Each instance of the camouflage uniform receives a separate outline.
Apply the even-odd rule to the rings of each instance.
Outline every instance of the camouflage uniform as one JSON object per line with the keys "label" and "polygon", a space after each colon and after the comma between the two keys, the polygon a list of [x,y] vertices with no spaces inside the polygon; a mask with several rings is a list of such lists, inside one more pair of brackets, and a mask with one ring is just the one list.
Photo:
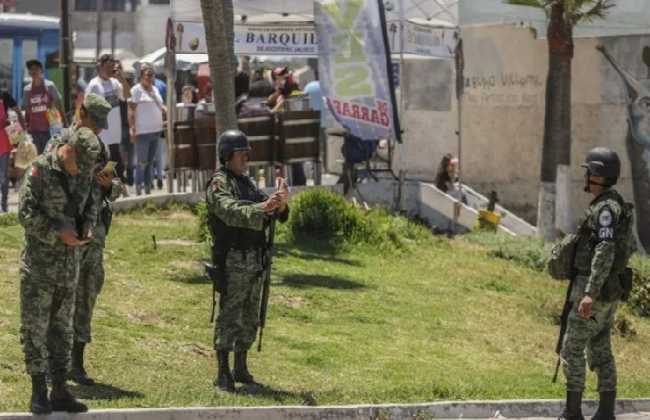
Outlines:
{"label": "camouflage uniform", "polygon": [[59,238],[60,229],[75,229],[75,219],[64,214],[69,201],[59,177],[67,176],[70,193],[81,196],[78,211],[83,217],[83,228],[90,229],[96,220],[97,212],[90,195],[90,174],[100,150],[100,142],[91,130],[83,129],[73,135],[70,144],[76,152],[77,160],[81,174],[73,178],[68,176],[64,169],[56,148],[53,153],[39,156],[26,169],[20,192],[19,219],[25,230],[24,247],[21,256],[20,278],[21,282],[21,336],[27,371],[30,375],[46,373],[48,360],[51,372],[68,370],[73,337],[72,321],[75,291],[80,268],[81,248],[64,245]]}
{"label": "camouflage uniform", "polygon": [[[585,224],[584,234],[582,232],[576,248],[575,267],[578,272],[570,298],[574,303],[568,319],[567,333],[564,338],[561,355],[565,362],[564,371],[567,381],[567,391],[582,392],[585,386],[585,348],[590,369],[598,375],[598,392],[615,391],[617,383],[616,366],[611,347],[611,331],[619,299],[623,291],[618,280],[618,274],[612,268],[616,254],[617,244],[624,242],[633,243],[633,238],[626,232],[621,232],[620,223],[623,209],[617,199],[617,192],[610,187],[592,201],[580,224]],[[590,318],[583,318],[578,315],[579,304],[587,293],[595,299]]]}
{"label": "camouflage uniform", "polygon": [[[231,232],[214,232],[215,247],[222,246],[228,249],[225,264],[227,283],[227,289],[221,292],[219,311],[214,330],[214,348],[218,351],[227,351],[244,352],[249,350],[254,343],[259,325],[259,313],[261,300],[262,276],[261,249],[264,245],[264,230],[268,225],[269,218],[262,210],[261,203],[267,200],[267,196],[255,187],[250,178],[244,176],[238,177],[223,168],[212,177],[206,195],[206,199],[209,215],[216,216]],[[288,208],[278,219],[284,223],[288,217]],[[244,242],[242,250],[236,240],[247,238]]]}
{"label": "camouflage uniform", "polygon": [[[75,342],[91,343],[91,320],[97,297],[103,287],[104,279],[103,253],[106,240],[106,228],[100,217],[100,211],[103,205],[105,197],[112,202],[119,198],[123,184],[118,177],[113,177],[111,189],[107,191],[95,181],[92,182],[92,194],[94,203],[98,206],[98,218],[91,230],[91,241],[89,245],[83,247],[81,269],[77,288],[74,320]],[[53,137],[48,143],[45,151],[53,151],[57,145],[68,142],[69,136],[60,134]],[[103,153],[107,161],[111,160],[110,152],[108,146],[100,141]]]}

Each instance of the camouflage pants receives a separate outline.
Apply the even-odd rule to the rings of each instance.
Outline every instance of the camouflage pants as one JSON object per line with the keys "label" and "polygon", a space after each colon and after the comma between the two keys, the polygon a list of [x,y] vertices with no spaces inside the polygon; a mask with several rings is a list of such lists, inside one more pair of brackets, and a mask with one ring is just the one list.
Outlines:
{"label": "camouflage pants", "polygon": [[598,392],[615,391],[617,386],[616,364],[611,347],[611,331],[617,307],[617,302],[602,302],[596,301],[592,309],[591,318],[581,318],[578,314],[579,302],[574,302],[573,308],[568,317],[568,327],[564,340],[561,354],[564,361],[564,373],[567,380],[567,391],[583,392],[585,386],[585,348],[587,353],[587,361],[591,370],[596,372],[598,379]]}
{"label": "camouflage pants", "polygon": [[87,343],[91,343],[91,324],[93,313],[97,298],[102,289],[104,282],[104,268],[103,264],[104,250],[102,246],[94,243],[83,248],[82,255],[81,269],[76,291],[74,319],[74,340],[78,342]]}
{"label": "camouflage pants", "polygon": [[230,251],[226,261],[227,293],[220,296],[219,313],[215,324],[214,339],[214,348],[218,351],[232,351],[239,352],[248,351],[255,341],[259,324],[259,316],[261,301],[262,283],[260,254],[256,252],[247,252],[245,259],[240,251]]}
{"label": "camouflage pants", "polygon": [[73,340],[72,318],[74,309],[75,288],[55,285],[36,281],[31,278],[22,276],[21,281],[21,340],[28,374],[47,373],[49,364],[49,371],[54,372],[69,369],[70,358]]}

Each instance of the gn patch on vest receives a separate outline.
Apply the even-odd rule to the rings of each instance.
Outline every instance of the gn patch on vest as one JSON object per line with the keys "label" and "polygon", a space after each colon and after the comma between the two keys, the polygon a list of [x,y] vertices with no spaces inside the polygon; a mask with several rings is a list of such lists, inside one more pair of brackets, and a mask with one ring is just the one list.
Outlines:
{"label": "gn patch on vest", "polygon": [[604,207],[600,212],[598,216],[598,222],[596,232],[599,240],[614,240],[615,236],[615,229],[613,217],[612,213],[608,207]]}

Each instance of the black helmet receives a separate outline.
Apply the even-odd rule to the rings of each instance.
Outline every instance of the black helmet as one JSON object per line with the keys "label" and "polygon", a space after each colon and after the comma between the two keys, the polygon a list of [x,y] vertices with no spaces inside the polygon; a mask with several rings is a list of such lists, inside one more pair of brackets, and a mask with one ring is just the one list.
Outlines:
{"label": "black helmet", "polygon": [[620,175],[620,169],[621,167],[620,160],[617,153],[609,148],[598,147],[593,149],[589,152],[585,161],[581,166],[588,169],[588,170],[591,175],[598,176],[605,178],[610,178],[617,179]]}
{"label": "black helmet", "polygon": [[227,130],[219,136],[218,147],[219,158],[223,162],[227,162],[235,151],[247,151],[251,150],[248,138],[245,134],[238,130]]}

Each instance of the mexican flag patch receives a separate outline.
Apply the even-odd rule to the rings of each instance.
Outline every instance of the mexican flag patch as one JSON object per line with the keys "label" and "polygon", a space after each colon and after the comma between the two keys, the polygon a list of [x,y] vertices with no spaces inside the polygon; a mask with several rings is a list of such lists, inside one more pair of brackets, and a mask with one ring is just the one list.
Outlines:
{"label": "mexican flag patch", "polygon": [[218,181],[213,183],[213,193],[216,192],[220,191],[220,185]]}
{"label": "mexican flag patch", "polygon": [[38,168],[37,167],[33,167],[30,172],[30,177],[34,178],[34,176],[35,178],[38,172]]}

